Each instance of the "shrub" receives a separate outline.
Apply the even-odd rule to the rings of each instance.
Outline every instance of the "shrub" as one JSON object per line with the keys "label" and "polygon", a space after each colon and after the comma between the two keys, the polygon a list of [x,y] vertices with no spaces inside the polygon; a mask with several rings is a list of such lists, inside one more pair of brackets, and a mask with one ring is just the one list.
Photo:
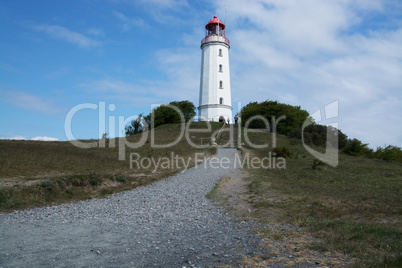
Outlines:
{"label": "shrub", "polygon": [[318,169],[316,168],[320,166],[324,166],[327,165],[323,162],[317,159],[315,159],[313,160],[312,169]]}
{"label": "shrub", "polygon": [[116,181],[125,183],[128,182],[128,179],[122,176],[116,176],[115,179]]}
{"label": "shrub", "polygon": [[53,190],[55,187],[55,183],[53,181],[47,180],[45,181],[44,181],[39,185],[42,187],[47,189],[48,190]]}
{"label": "shrub", "polygon": [[98,186],[102,181],[102,179],[98,177],[95,176],[95,177],[90,178],[90,184],[93,186]]}
{"label": "shrub", "polygon": [[388,161],[395,161],[402,162],[402,151],[400,147],[390,145],[384,148],[378,147],[376,151],[373,153],[373,157],[380,159],[382,159]]}
{"label": "shrub", "polygon": [[283,146],[284,147],[277,147],[273,149],[273,153],[277,154],[274,156],[278,157],[281,157],[288,158],[292,157],[293,153],[293,152],[290,151],[287,147]]}
{"label": "shrub", "polygon": [[369,148],[368,148],[367,144],[363,144],[360,140],[356,139],[352,139],[354,140],[349,140],[347,144],[343,150],[343,152],[350,155],[357,156],[364,155],[369,156],[374,152]]}
{"label": "shrub", "polygon": [[6,189],[1,189],[0,192],[0,208],[4,209],[8,209],[13,208],[17,206],[19,202],[14,198],[13,197],[11,193]]}
{"label": "shrub", "polygon": [[[347,135],[340,130],[331,126],[327,126],[321,125],[315,123],[311,123],[313,124],[306,126],[303,131],[304,137],[303,141],[305,144],[326,147],[328,142],[334,147],[337,143],[337,148],[340,149],[344,148],[348,142]],[[297,128],[292,130],[287,137],[302,140],[302,135],[301,137],[302,132],[301,128]]]}

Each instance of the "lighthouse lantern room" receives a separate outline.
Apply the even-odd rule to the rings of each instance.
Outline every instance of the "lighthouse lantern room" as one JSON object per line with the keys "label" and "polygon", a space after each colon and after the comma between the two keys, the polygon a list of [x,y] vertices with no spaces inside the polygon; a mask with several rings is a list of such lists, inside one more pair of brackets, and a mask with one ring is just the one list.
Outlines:
{"label": "lighthouse lantern room", "polygon": [[198,111],[200,121],[223,121],[232,120],[231,92],[230,81],[229,58],[229,53],[230,43],[225,34],[225,24],[215,16],[211,19],[205,27],[206,31],[206,36],[201,42],[202,55],[201,62],[200,94]]}

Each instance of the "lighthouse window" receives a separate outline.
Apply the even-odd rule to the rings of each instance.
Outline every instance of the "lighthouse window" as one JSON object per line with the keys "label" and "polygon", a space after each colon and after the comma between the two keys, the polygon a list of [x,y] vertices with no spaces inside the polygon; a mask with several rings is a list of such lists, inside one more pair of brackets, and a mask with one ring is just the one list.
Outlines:
{"label": "lighthouse window", "polygon": [[221,96],[220,100],[220,104],[223,104],[223,98]]}
{"label": "lighthouse window", "polygon": [[219,88],[223,88],[223,82],[222,79],[219,83]]}
{"label": "lighthouse window", "polygon": [[219,49],[219,54],[218,55],[222,57],[223,56],[222,53],[222,49]]}
{"label": "lighthouse window", "polygon": [[220,66],[219,64],[219,72],[223,72],[223,70],[221,69],[223,69],[221,64]]}

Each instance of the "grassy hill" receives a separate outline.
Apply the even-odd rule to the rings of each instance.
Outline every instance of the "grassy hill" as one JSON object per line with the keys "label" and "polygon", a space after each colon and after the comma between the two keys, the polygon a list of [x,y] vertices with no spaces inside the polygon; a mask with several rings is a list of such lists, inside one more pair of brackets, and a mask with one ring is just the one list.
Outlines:
{"label": "grassy hill", "polygon": [[[216,151],[212,148],[196,149],[189,145],[184,137],[173,147],[157,149],[151,147],[151,136],[148,132],[148,142],[136,149],[125,148],[125,161],[119,160],[119,144],[122,139],[108,139],[105,149],[97,147],[86,149],[79,148],[68,142],[19,141],[7,140],[0,140],[0,211],[5,212],[23,208],[27,208],[103,196],[116,192],[134,188],[169,176],[183,170],[185,166],[179,160],[178,165],[164,166],[156,166],[153,162],[144,161],[142,166],[140,160],[145,159],[171,158],[172,156],[185,159],[187,164],[193,167],[195,154],[213,155]],[[155,129],[155,143],[160,145],[174,142],[180,135],[181,125],[176,124],[162,125]],[[201,133],[190,133],[190,138],[194,144],[208,143],[210,135],[222,126],[218,123],[212,123],[212,131]],[[126,138],[128,142],[133,143],[140,141],[141,133]],[[189,128],[194,129],[205,128],[207,124],[194,122]],[[136,153],[134,160],[139,159],[130,168],[130,153]],[[99,142],[97,140],[87,140],[83,143]]]}
{"label": "grassy hill", "polygon": [[[247,135],[253,144],[262,144],[268,142],[271,146],[263,149],[256,149],[246,144],[241,148],[243,158],[271,159],[271,167],[253,168],[251,162],[245,162],[243,169],[247,174],[245,191],[234,195],[242,196],[236,199],[245,202],[248,210],[235,210],[239,219],[250,219],[266,223],[266,227],[257,230],[257,234],[265,239],[266,256],[260,256],[251,260],[252,265],[266,266],[280,259],[271,257],[286,251],[292,255],[289,262],[291,266],[307,260],[330,266],[344,266],[350,264],[357,266],[390,267],[402,267],[402,163],[343,154],[339,154],[339,166],[333,167],[324,164],[311,156],[299,140],[280,135],[276,137],[277,149],[272,148],[272,134],[268,132],[258,131]],[[183,139],[172,147],[163,149],[151,148],[150,141],[138,149],[125,148],[126,161],[118,160],[118,150],[120,139],[108,140],[109,145],[115,143],[115,147],[80,149],[67,142],[11,141],[0,140],[0,211],[5,212],[20,209],[104,196],[150,183],[181,171],[185,167],[157,168],[152,164],[147,168],[130,168],[129,154],[136,153],[143,158],[170,157],[172,152],[177,156],[190,161],[190,166],[194,165],[194,156],[197,152],[207,156],[216,153],[214,148],[195,149]],[[180,125],[172,124],[158,127],[155,131],[155,139],[159,145],[173,142],[180,134]],[[215,123],[209,133],[190,133],[191,141],[197,144],[205,144],[221,124]],[[285,168],[279,168],[276,164],[281,154],[286,155]],[[139,134],[127,138],[133,143],[141,139]],[[190,128],[205,128],[205,123],[194,123]],[[317,151],[324,153],[325,148],[315,147]],[[230,136],[226,133],[222,138],[221,143]],[[283,227],[287,224],[293,225],[293,229]],[[271,245],[276,245],[275,251]]]}
{"label": "grassy hill", "polygon": [[[302,262],[310,249],[316,252],[337,252],[350,259],[344,263],[327,262],[327,265],[343,265],[355,262],[355,266],[394,267],[402,267],[402,167],[401,163],[348,155],[340,153],[338,166],[334,168],[317,161],[305,149],[300,140],[290,139],[285,136],[277,135],[277,147],[282,150],[275,150],[271,147],[263,149],[255,149],[246,145],[242,149],[243,158],[247,155],[261,159],[285,150],[291,156],[286,159],[286,168],[282,169],[272,166],[268,168],[253,168],[246,163],[244,170],[248,172],[248,201],[253,208],[251,213],[246,212],[243,216],[252,219],[273,224],[271,229],[260,230],[259,234],[267,240],[267,249],[276,240],[286,240],[285,246],[294,254],[293,263]],[[250,141],[256,144],[272,143],[272,133],[262,132],[248,134]],[[304,228],[312,239],[308,242],[302,242],[302,231],[294,233],[283,230],[283,222]],[[256,261],[264,266],[267,262],[262,259]],[[319,151],[324,152],[324,148],[314,148]]]}

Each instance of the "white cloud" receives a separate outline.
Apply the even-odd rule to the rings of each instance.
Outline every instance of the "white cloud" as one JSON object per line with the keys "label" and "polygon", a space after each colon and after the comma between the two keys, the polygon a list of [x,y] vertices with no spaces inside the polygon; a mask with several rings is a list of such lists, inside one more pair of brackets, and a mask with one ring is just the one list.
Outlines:
{"label": "white cloud", "polygon": [[182,19],[181,15],[183,12],[192,13],[198,13],[200,10],[194,10],[189,4],[187,0],[139,0],[137,1],[129,1],[127,2],[133,4],[137,7],[142,8],[144,12],[148,13],[156,22],[163,24],[175,25],[187,22]]}
{"label": "white cloud", "polygon": [[8,72],[18,73],[18,74],[22,73],[19,69],[12,65],[7,63],[0,63],[0,69],[2,69]]}
{"label": "white cloud", "polygon": [[46,78],[51,79],[59,79],[64,76],[70,73],[70,71],[69,69],[65,67],[62,67],[58,69],[50,72],[46,74],[45,75]]}
{"label": "white cloud", "polygon": [[93,27],[86,29],[86,33],[94,36],[100,37],[104,37],[105,35],[104,31],[101,29]]}
{"label": "white cloud", "polygon": [[161,9],[171,9],[176,8],[182,6],[187,6],[188,4],[186,0],[141,0],[138,2],[142,2],[144,4],[151,5]]}
{"label": "white cloud", "polygon": [[[30,140],[35,141],[59,141],[59,139],[57,138],[45,136],[38,136],[30,139]],[[14,136],[4,137],[0,137],[0,139],[9,140],[27,140],[24,136],[18,135]]]}
{"label": "white cloud", "polygon": [[53,137],[41,136],[36,136],[38,137],[31,138],[31,140],[36,141],[59,141],[59,139]]}
{"label": "white cloud", "polygon": [[9,90],[3,89],[0,93],[1,101],[3,101],[10,104],[26,110],[31,111],[43,113],[47,115],[51,114],[52,115],[61,113],[61,108],[56,105],[53,101],[49,99],[45,99],[41,96],[35,95],[18,90]]}
{"label": "white cloud", "polygon": [[43,32],[47,34],[53,38],[59,39],[73,44],[78,46],[82,48],[88,48],[97,47],[101,45],[101,43],[100,42],[95,40],[80,33],[72,31],[67,28],[60,26],[56,25],[52,25],[42,24],[44,25],[39,25],[33,26],[33,29]]}
{"label": "white cloud", "polygon": [[144,27],[145,25],[144,21],[140,18],[130,18],[123,14],[123,13],[115,11],[113,11],[112,14],[122,22],[122,30],[126,32],[127,31],[131,30],[131,28],[136,27],[141,28],[139,27]]}
{"label": "white cloud", "polygon": [[152,61],[155,62],[155,72],[161,71],[164,77],[157,80],[138,80],[134,82],[109,77],[102,79],[88,81],[79,85],[81,88],[103,100],[117,100],[134,106],[165,103],[172,101],[189,100],[193,102],[197,107],[198,103],[200,72],[200,66],[198,63],[201,57],[200,54],[201,50],[197,47],[189,49],[183,47],[175,49],[164,49],[156,51]]}
{"label": "white cloud", "polygon": [[200,67],[201,51],[198,47],[188,49],[186,48],[168,49],[160,50],[156,52],[155,58],[158,68],[168,76],[167,80],[162,82],[166,93],[168,92],[169,100],[189,100],[194,102],[197,107],[198,103],[200,76]]}
{"label": "white cloud", "polygon": [[92,94],[97,96],[101,100],[109,100],[120,101],[127,104],[128,103],[133,106],[140,105],[147,105],[161,100],[158,97],[158,91],[160,95],[160,89],[159,85],[154,82],[149,84],[141,85],[132,83],[117,79],[111,78],[107,78],[103,79],[97,80],[92,80],[85,83],[81,83],[79,86],[84,89],[88,92]]}
{"label": "white cloud", "polygon": [[1,137],[0,139],[9,140],[26,140],[26,138],[20,135],[16,135],[16,136],[5,137]]}

